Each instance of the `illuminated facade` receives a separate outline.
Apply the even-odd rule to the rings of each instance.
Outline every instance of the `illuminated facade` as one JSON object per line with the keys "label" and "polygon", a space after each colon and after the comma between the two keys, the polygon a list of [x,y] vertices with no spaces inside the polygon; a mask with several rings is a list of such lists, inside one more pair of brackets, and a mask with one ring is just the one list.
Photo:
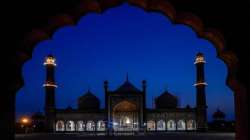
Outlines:
{"label": "illuminated facade", "polygon": [[44,85],[46,94],[45,103],[46,122],[49,132],[60,132],[95,133],[107,135],[112,134],[118,134],[142,132],[152,132],[157,131],[161,132],[170,131],[187,131],[206,130],[207,123],[206,116],[206,108],[205,86],[207,85],[204,79],[204,65],[205,61],[202,54],[198,52],[195,62],[197,70],[197,81],[195,85],[197,93],[196,107],[192,108],[188,105],[182,108],[178,106],[178,98],[167,91],[165,91],[155,99],[155,108],[152,109],[146,108],[146,96],[147,82],[143,79],[141,89],[139,89],[132,84],[127,77],[124,83],[115,90],[110,90],[109,87],[108,81],[104,81],[105,107],[100,109],[100,100],[89,90],[83,95],[78,98],[78,108],[76,109],[69,107],[65,109],[56,109],[55,104],[55,90],[56,86],[54,78],[55,59],[51,54],[46,58],[44,64],[47,70],[47,77]]}

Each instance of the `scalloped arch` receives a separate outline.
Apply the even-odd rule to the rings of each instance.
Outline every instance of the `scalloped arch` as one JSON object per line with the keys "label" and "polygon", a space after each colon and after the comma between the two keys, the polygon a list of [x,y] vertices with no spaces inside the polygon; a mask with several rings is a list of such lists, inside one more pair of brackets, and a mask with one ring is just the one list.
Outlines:
{"label": "scalloped arch", "polygon": [[[17,68],[21,68],[23,64],[32,58],[32,54],[33,50],[37,43],[42,42],[40,41],[51,39],[54,32],[58,29],[68,25],[76,25],[80,18],[88,13],[95,12],[100,14],[105,11],[109,9],[120,5],[125,2],[129,4],[137,7],[142,9],[147,12],[156,12],[164,15],[168,17],[173,24],[183,24],[188,26],[192,28],[196,33],[198,37],[209,40],[213,45],[216,49],[217,53],[217,57],[222,60],[226,64],[228,71],[226,83],[236,94],[235,99],[238,103],[235,104],[236,112],[236,121],[237,119],[236,128],[237,130],[236,135],[236,139],[247,139],[247,130],[242,130],[247,128],[245,121],[247,121],[247,105],[248,104],[244,103],[247,94],[247,90],[245,86],[240,83],[237,79],[236,73],[238,72],[238,59],[234,53],[226,49],[226,41],[223,34],[218,30],[213,28],[207,27],[205,25],[199,17],[192,13],[188,12],[180,12],[176,11],[174,7],[166,0],[81,0],[74,9],[67,13],[66,13],[52,17],[48,20],[47,24],[40,28],[35,28],[26,35],[20,43],[20,48],[16,51],[18,52],[15,61]],[[15,73],[15,78],[10,84],[10,88],[15,91],[18,91],[22,87],[24,83],[22,75],[21,69],[17,69]]]}
{"label": "scalloped arch", "polygon": [[[85,15],[91,12],[102,13],[110,8],[118,6],[125,2],[132,5],[150,12],[156,12],[161,13],[169,18],[175,24],[183,24],[188,26],[192,28],[196,33],[198,37],[206,39],[213,43],[216,49],[218,58],[224,61],[227,66],[228,70],[227,80],[226,82],[229,87],[234,91],[241,91],[246,89],[237,82],[236,77],[237,66],[238,60],[236,56],[233,52],[226,51],[225,46],[225,41],[223,36],[218,30],[211,28],[205,28],[200,18],[193,14],[194,13],[186,12],[178,13],[170,3],[165,0],[107,0],[83,0],[70,12],[66,14],[63,14],[52,17],[44,27],[38,29],[34,29],[26,36],[21,44],[22,46],[18,58],[19,61],[18,64],[22,65],[29,59],[31,59],[33,50],[36,44],[41,41],[45,40],[50,39],[55,31],[59,28],[69,25],[75,25],[79,21],[80,17]],[[23,85],[23,79],[20,79],[21,82],[20,87]]]}

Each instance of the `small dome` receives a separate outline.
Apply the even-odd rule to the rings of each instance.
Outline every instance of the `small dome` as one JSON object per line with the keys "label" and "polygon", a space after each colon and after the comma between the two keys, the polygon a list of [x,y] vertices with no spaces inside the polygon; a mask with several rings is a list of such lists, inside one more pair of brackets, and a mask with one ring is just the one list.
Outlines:
{"label": "small dome", "polygon": [[155,99],[155,104],[157,109],[162,109],[173,108],[177,108],[178,101],[177,97],[171,94],[167,91],[166,91],[163,93]]}
{"label": "small dome", "polygon": [[216,120],[224,120],[225,118],[225,113],[223,112],[219,109],[217,109],[217,111],[213,113],[213,119]]}
{"label": "small dome", "polygon": [[94,94],[89,91],[87,93],[82,96],[78,98],[78,109],[83,110],[94,110],[99,109],[100,105],[100,101],[99,100]]}

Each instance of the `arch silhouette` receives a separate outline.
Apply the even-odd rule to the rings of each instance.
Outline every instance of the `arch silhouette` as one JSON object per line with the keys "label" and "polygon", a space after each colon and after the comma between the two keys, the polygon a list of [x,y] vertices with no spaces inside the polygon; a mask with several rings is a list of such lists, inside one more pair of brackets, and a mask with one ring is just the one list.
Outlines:
{"label": "arch silhouette", "polygon": [[[192,28],[197,34],[197,36],[211,41],[214,45],[217,51],[217,55],[219,59],[223,60],[226,65],[228,69],[228,73],[226,81],[226,84],[233,90],[235,94],[241,94],[242,97],[236,96],[236,101],[239,103],[236,103],[236,128],[243,128],[247,129],[248,127],[243,120],[239,120],[242,118],[246,119],[248,118],[242,117],[248,113],[246,109],[242,109],[241,106],[246,105],[245,103],[241,103],[246,95],[247,93],[246,87],[237,80],[236,74],[238,70],[238,59],[234,53],[226,50],[225,44],[225,40],[222,34],[218,30],[211,28],[205,28],[200,18],[191,13],[187,12],[177,12],[171,4],[165,0],[112,0],[108,1],[104,0],[84,0],[79,3],[77,7],[73,9],[71,13],[62,14],[54,17],[44,26],[40,28],[34,29],[22,40],[21,46],[18,52],[17,58],[15,58],[18,67],[22,67],[22,65],[32,57],[32,52],[37,43],[44,40],[51,39],[52,35],[57,29],[67,25],[75,25],[80,17],[88,13],[93,12],[101,13],[110,8],[115,7],[119,5],[124,2],[143,9],[147,12],[157,12],[169,17],[171,21],[175,24],[184,24]],[[23,79],[20,72],[15,80],[10,86],[15,89],[15,91],[19,90],[24,84]],[[244,133],[243,137],[239,134],[238,130],[236,134],[236,139],[241,138],[247,138],[247,130],[240,130]]]}

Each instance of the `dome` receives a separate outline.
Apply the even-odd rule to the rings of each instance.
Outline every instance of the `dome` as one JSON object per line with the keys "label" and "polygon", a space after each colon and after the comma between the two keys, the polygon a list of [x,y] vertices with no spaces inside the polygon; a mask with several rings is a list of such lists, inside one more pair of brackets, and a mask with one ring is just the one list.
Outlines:
{"label": "dome", "polygon": [[155,99],[155,104],[157,109],[162,109],[173,108],[177,108],[178,101],[177,97],[171,94],[167,91],[166,91],[163,93]]}
{"label": "dome", "polygon": [[224,120],[225,118],[225,113],[223,112],[219,109],[217,109],[217,111],[213,113],[213,119],[216,120]]}
{"label": "dome", "polygon": [[100,101],[99,100],[94,94],[89,91],[87,93],[82,96],[78,98],[78,109],[83,110],[95,110],[99,109],[100,105]]}
{"label": "dome", "polygon": [[127,81],[124,82],[120,87],[115,90],[115,92],[120,93],[135,93],[142,92],[140,90],[135,87],[132,83],[127,80]]}

